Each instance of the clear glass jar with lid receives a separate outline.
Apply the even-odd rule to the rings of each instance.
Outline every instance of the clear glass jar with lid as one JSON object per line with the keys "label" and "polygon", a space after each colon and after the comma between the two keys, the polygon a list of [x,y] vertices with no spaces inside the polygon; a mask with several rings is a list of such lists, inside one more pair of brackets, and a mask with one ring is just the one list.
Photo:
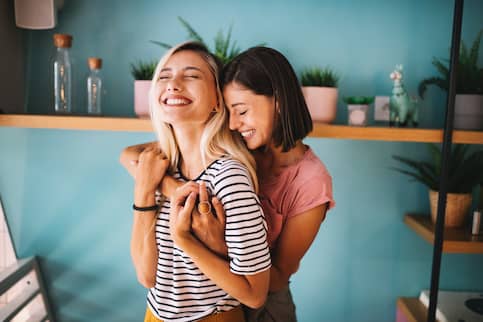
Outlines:
{"label": "clear glass jar with lid", "polygon": [[101,107],[102,85],[102,79],[101,75],[100,70],[102,66],[102,59],[95,57],[89,57],[88,60],[88,65],[90,70],[89,74],[87,78],[87,113],[90,114],[100,115],[102,112]]}
{"label": "clear glass jar with lid", "polygon": [[52,61],[54,89],[54,111],[57,113],[72,113],[72,68],[71,63],[70,50],[72,43],[72,36],[68,34],[54,34],[53,38],[56,49]]}

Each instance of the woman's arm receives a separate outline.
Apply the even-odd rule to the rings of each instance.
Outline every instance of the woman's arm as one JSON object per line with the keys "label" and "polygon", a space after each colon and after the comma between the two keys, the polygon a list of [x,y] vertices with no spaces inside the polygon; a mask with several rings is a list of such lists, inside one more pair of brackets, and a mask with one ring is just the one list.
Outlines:
{"label": "woman's arm", "polygon": [[[272,267],[270,273],[270,291],[278,291],[288,284],[290,276],[297,271],[301,260],[311,245],[317,234],[320,226],[325,218],[328,205],[323,204],[287,220],[279,237],[276,248],[272,252]],[[305,233],[300,234],[301,230]]]}
{"label": "woman's arm", "polygon": [[[326,216],[327,204],[324,204],[296,216],[287,221],[279,237],[276,249],[272,250],[272,266],[270,272],[270,291],[276,291],[281,289],[288,284],[290,276],[297,271],[301,260],[311,245],[317,234],[320,226]],[[202,232],[206,236],[205,240],[209,241],[209,249],[215,249],[218,254],[227,255],[227,248],[224,239],[224,228],[225,216],[223,207],[218,206],[213,202],[217,217],[207,216],[198,219],[195,225],[195,215],[193,218],[193,226],[196,226],[198,231]],[[305,234],[300,234],[301,230]]]}
{"label": "woman's arm", "polygon": [[[134,211],[133,224],[131,238],[131,255],[138,279],[141,284],[147,288],[153,287],[155,283],[156,270],[158,257],[158,252],[155,237],[155,223],[157,216],[157,210],[150,211]],[[168,166],[168,160],[164,159],[159,150],[149,147],[139,154],[139,164],[135,171],[134,204],[138,207],[147,207],[155,205],[155,191],[165,172]]]}
{"label": "woman's arm", "polygon": [[129,146],[123,149],[120,156],[120,162],[129,173],[133,177],[135,177],[138,159],[140,154],[148,147],[158,147],[158,143],[155,141],[153,142],[149,142],[137,145]]}
{"label": "woman's arm", "polygon": [[[242,275],[233,273],[230,267],[230,263],[224,259],[219,257],[203,245],[191,232],[192,211],[195,205],[196,193],[183,189],[178,190],[176,197],[171,200],[170,230],[174,241],[195,263],[204,274],[232,296],[244,304],[250,307],[255,308],[261,307],[265,302],[269,286],[269,269],[250,275]],[[201,196],[204,192],[200,191],[200,200],[205,202],[208,196]],[[200,215],[202,216],[212,216],[211,212]]]}
{"label": "woman's arm", "polygon": [[[158,142],[155,141],[131,146],[129,146],[122,151],[120,157],[120,161],[121,165],[125,168],[132,177],[135,178],[136,170],[138,163],[139,156],[147,147],[156,148],[158,147]],[[183,185],[183,183],[179,181],[168,175],[163,177],[163,178],[159,187],[158,188],[162,194],[168,197],[173,196],[177,188]]]}

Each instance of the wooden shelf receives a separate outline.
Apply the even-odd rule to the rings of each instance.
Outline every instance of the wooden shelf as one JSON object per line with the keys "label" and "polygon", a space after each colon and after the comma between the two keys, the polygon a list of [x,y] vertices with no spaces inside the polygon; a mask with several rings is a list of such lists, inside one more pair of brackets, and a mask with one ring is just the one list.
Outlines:
{"label": "wooden shelf", "polygon": [[[483,235],[481,234],[476,236],[472,235],[469,227],[467,228],[446,228],[444,233],[443,250],[444,253],[455,253],[478,254],[483,254]],[[418,234],[431,244],[434,244],[434,226],[429,216],[409,214],[404,217],[404,222]]]}
{"label": "wooden shelf", "polygon": [[[66,115],[34,115],[12,114],[4,114],[0,116],[0,126],[7,127],[34,128],[56,129],[79,130],[122,131],[147,132],[152,132],[150,120],[146,119],[114,117],[70,116]],[[441,129],[425,129],[403,128],[375,127],[358,127],[343,125],[333,125],[318,123],[314,123],[314,128],[309,136],[323,138],[386,141],[413,142],[442,142],[443,132]],[[454,131],[453,138],[453,142],[458,143],[483,144],[483,131]]]}
{"label": "wooden shelf", "polygon": [[400,297],[397,301],[397,307],[401,312],[404,316],[408,322],[427,322],[427,308],[420,302],[418,298]]}
{"label": "wooden shelf", "polygon": [[4,114],[0,116],[0,126],[12,127],[29,128],[59,129],[74,130],[90,130],[113,131],[124,131],[147,132],[152,132],[151,121],[148,119],[130,118],[94,116],[82,116],[60,115],[28,115]]}

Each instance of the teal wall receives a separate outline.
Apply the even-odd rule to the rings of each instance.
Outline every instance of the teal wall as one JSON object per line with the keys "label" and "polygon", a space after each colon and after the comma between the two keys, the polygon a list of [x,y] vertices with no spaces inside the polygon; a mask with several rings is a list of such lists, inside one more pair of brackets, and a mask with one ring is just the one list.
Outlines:
{"label": "teal wall", "polygon": [[[187,19],[211,45],[216,31],[233,23],[233,37],[243,49],[262,42],[283,51],[299,72],[304,66],[331,65],[341,73],[340,95],[388,95],[392,89],[389,74],[397,63],[404,63],[406,87],[415,94],[419,79],[435,74],[431,64],[432,56],[447,57],[450,41],[453,0],[401,1],[322,1],[310,0],[288,1],[170,1],[90,1],[68,0],[59,15],[59,26],[53,31],[25,31],[27,83],[26,109],[32,113],[50,113],[48,63],[52,48],[52,33],[57,32],[71,33],[74,37],[72,52],[76,69],[76,112],[85,112],[83,98],[87,56],[101,56],[104,60],[103,72],[106,89],[103,106],[106,115],[133,116],[133,94],[129,63],[141,59],[156,59],[163,52],[148,40],[159,40],[175,43],[185,39],[186,33],[177,20],[177,15]],[[60,321],[140,321],[145,308],[145,290],[137,284],[129,253],[132,193],[132,181],[118,164],[119,153],[124,146],[153,139],[153,134],[137,133],[0,128],[0,192],[18,255],[23,257],[35,254],[40,256],[50,294]],[[432,247],[405,226],[402,221],[405,212],[428,212],[427,189],[390,170],[393,153],[421,159],[426,156],[425,144],[319,139],[307,139],[308,143],[326,164],[334,179],[334,192],[338,207],[331,211],[317,238],[291,282],[300,322],[337,321],[390,321],[394,319],[396,297],[401,296],[417,296],[420,290],[429,287]],[[483,257],[479,255],[443,255],[441,288],[460,290],[483,290]],[[443,124],[445,94],[433,87],[421,108],[422,127],[437,127]],[[466,0],[462,38],[470,42],[482,26],[483,3],[478,0]],[[344,107],[340,102],[337,123],[344,123],[346,118]]]}

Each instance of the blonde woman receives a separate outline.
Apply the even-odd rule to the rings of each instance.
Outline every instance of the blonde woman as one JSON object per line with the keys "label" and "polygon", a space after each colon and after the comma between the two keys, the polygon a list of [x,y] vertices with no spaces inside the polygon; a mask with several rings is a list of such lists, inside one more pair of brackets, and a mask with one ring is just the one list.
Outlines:
{"label": "blonde woman", "polygon": [[[171,49],[159,62],[152,81],[150,93],[151,118],[159,140],[158,144],[145,146],[137,159],[138,165],[127,168],[135,178],[134,201],[134,218],[131,241],[131,254],[138,278],[141,284],[149,288],[145,321],[244,321],[240,303],[255,308],[264,304],[268,292],[270,260],[267,238],[266,225],[255,188],[257,183],[253,160],[240,141],[230,132],[218,80],[219,66],[215,58],[201,44],[188,42]],[[223,208],[226,215],[225,239],[228,247],[228,260],[218,256],[203,245],[191,232],[192,216],[209,216]],[[186,182],[169,199],[155,192],[166,173],[178,180]],[[216,197],[210,200],[215,209],[211,209],[208,194]]]}

